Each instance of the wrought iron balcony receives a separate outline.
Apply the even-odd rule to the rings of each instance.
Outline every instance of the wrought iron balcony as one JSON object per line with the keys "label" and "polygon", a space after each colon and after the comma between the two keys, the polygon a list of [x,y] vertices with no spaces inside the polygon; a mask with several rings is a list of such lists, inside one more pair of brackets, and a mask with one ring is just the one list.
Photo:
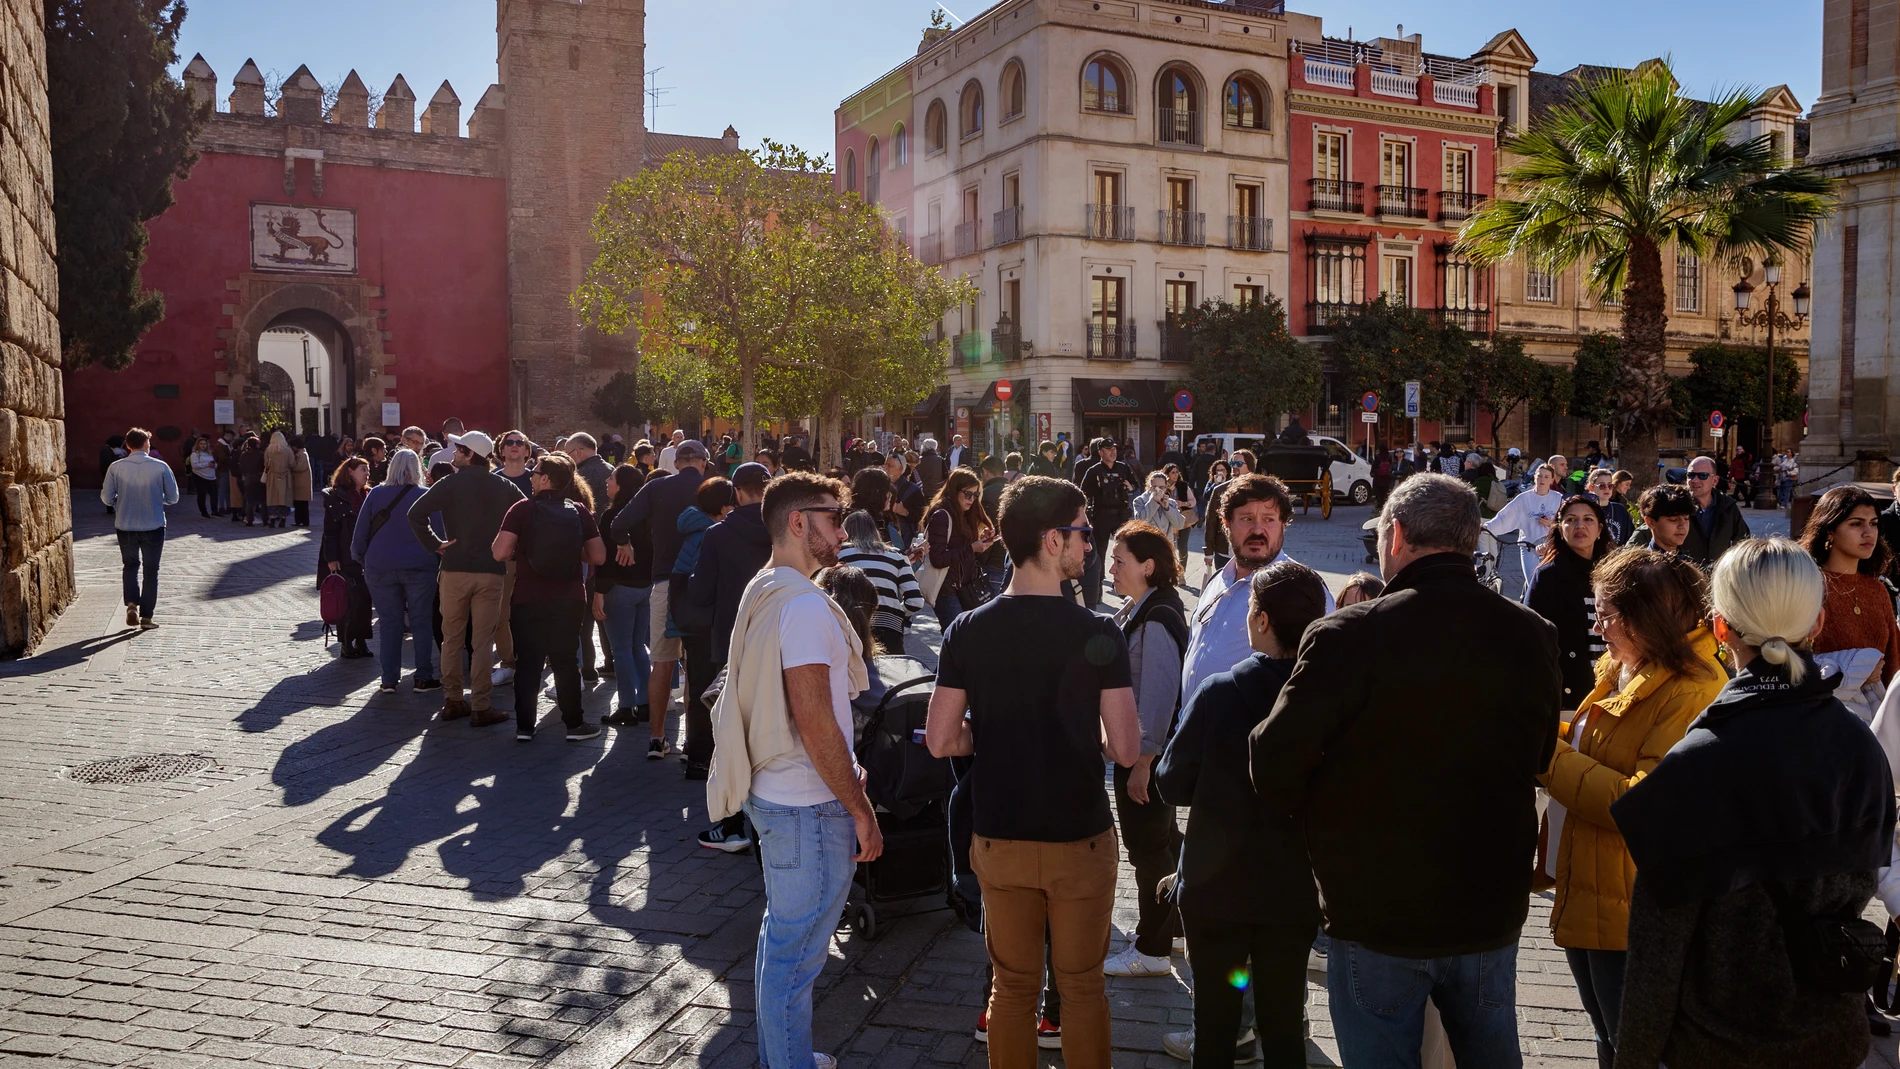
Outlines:
{"label": "wrought iron balcony", "polygon": [[1234,250],[1271,251],[1273,247],[1272,219],[1262,216],[1228,216],[1229,246]]}
{"label": "wrought iron balcony", "polygon": [[1308,315],[1308,334],[1329,334],[1333,324],[1361,311],[1366,306],[1360,303],[1352,302],[1309,301],[1307,305]]}
{"label": "wrought iron balcony", "polygon": [[1087,341],[1087,356],[1091,359],[1116,360],[1134,360],[1136,350],[1136,328],[1131,324],[1125,324],[1115,320],[1088,319],[1084,322]]}
{"label": "wrought iron balcony", "polygon": [[1490,333],[1490,318],[1488,308],[1478,307],[1476,308],[1439,308],[1434,310],[1434,315],[1443,323],[1460,327],[1468,333],[1483,335]]}
{"label": "wrought iron balcony", "polygon": [[991,344],[994,361],[998,363],[1021,359],[1022,354],[1020,329],[1005,318],[991,332]]}
{"label": "wrought iron balcony", "polygon": [[972,255],[978,251],[979,245],[979,223],[975,220],[958,224],[954,230],[955,255],[959,257]]}
{"label": "wrought iron balcony", "polygon": [[1423,219],[1429,217],[1426,201],[1428,192],[1425,188],[1387,185],[1378,185],[1376,191],[1379,215]]}
{"label": "wrought iron balcony", "polygon": [[1088,224],[1088,237],[1096,240],[1135,241],[1134,210],[1131,206],[1115,204],[1098,204],[1092,203],[1087,205]]}
{"label": "wrought iron balcony", "polygon": [[1360,182],[1315,178],[1309,180],[1309,210],[1341,213],[1364,214],[1364,184]]}
{"label": "wrought iron balcony", "polygon": [[1172,316],[1157,323],[1160,341],[1160,361],[1166,363],[1187,363],[1192,358],[1188,346],[1189,332],[1176,320]]}
{"label": "wrought iron balcony", "polygon": [[1439,220],[1447,222],[1462,221],[1468,218],[1487,197],[1483,193],[1443,191],[1438,194],[1440,204],[1439,211]]}
{"label": "wrought iron balcony", "polygon": [[1195,111],[1168,109],[1159,109],[1157,120],[1157,142],[1161,144],[1176,144],[1198,146],[1203,144],[1200,123],[1200,114]]}
{"label": "wrought iron balcony", "polygon": [[992,246],[999,246],[1022,240],[1023,206],[1016,205],[994,213],[992,225]]}
{"label": "wrought iron balcony", "polygon": [[1161,242],[1168,245],[1205,246],[1205,213],[1178,211],[1159,211]]}

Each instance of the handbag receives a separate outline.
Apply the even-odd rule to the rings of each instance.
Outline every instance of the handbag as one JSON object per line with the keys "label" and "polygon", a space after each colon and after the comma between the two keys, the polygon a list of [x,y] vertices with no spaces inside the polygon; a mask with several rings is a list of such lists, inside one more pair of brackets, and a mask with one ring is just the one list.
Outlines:
{"label": "handbag", "polygon": [[926,604],[934,605],[948,575],[948,569],[931,564],[927,554],[917,567],[917,580]]}
{"label": "handbag", "polygon": [[1843,994],[1866,992],[1882,980],[1883,961],[1888,953],[1886,931],[1855,914],[1808,915],[1795,909],[1782,888],[1772,881],[1763,880],[1762,886],[1776,905],[1796,985],[1814,993]]}

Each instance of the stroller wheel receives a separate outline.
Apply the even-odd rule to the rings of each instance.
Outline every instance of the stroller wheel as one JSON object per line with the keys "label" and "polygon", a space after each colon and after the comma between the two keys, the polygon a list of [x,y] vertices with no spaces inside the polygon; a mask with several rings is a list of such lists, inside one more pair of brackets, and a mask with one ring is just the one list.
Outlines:
{"label": "stroller wheel", "polygon": [[867,902],[856,904],[855,909],[850,918],[850,924],[854,933],[873,942],[881,935],[874,908]]}

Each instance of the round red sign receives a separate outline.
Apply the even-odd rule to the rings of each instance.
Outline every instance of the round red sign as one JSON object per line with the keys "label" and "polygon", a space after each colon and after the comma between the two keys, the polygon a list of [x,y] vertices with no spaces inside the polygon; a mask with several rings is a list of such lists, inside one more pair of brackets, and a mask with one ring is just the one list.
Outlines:
{"label": "round red sign", "polygon": [[1005,401],[1009,400],[1013,393],[1013,387],[1009,380],[1005,379],[1001,379],[996,382],[994,388],[994,392],[998,401]]}

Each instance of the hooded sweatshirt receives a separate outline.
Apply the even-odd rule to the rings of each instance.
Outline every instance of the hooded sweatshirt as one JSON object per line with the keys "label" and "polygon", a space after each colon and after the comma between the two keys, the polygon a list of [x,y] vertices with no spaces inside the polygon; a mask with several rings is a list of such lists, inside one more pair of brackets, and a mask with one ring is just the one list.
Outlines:
{"label": "hooded sweatshirt", "polygon": [[726,662],[741,595],[750,581],[771,557],[771,539],[763,522],[761,503],[738,506],[722,521],[704,533],[698,552],[698,559],[681,602],[674,607],[675,616],[688,631],[711,631],[713,661]]}

